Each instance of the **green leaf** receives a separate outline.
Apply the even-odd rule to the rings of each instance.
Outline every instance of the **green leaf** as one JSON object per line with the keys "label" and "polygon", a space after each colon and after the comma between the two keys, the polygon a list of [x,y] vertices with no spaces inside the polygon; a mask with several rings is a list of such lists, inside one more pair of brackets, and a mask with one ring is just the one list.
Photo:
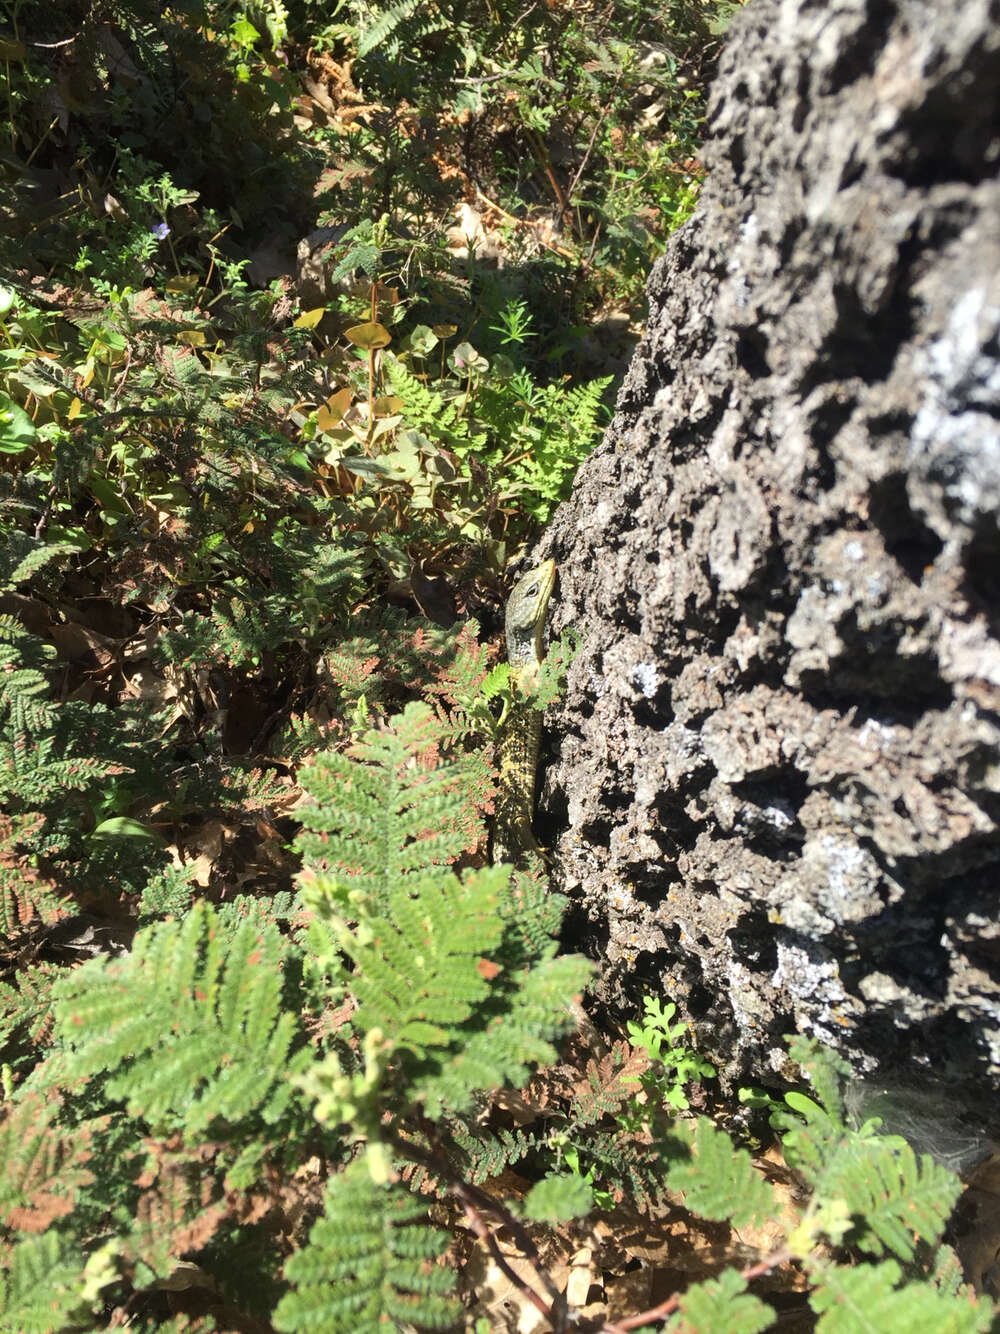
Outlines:
{"label": "green leaf", "polygon": [[426,358],[441,341],[433,330],[423,324],[419,324],[411,332],[408,339],[408,349],[417,357]]}
{"label": "green leaf", "polygon": [[309,330],[314,329],[321,321],[326,313],[326,307],[318,307],[303,312],[297,317],[293,323],[293,328],[301,328]]}
{"label": "green leaf", "polygon": [[91,833],[91,839],[138,839],[162,845],[164,840],[156,831],[136,820],[126,817],[113,817],[100,822]]}
{"label": "green leaf", "polygon": [[230,32],[235,42],[241,47],[248,48],[254,45],[260,39],[260,33],[245,17],[240,16],[231,23]]}
{"label": "green leaf", "polygon": [[351,344],[367,351],[377,350],[387,346],[392,340],[391,334],[378,322],[371,321],[351,327],[345,331],[344,336]]}
{"label": "green leaf", "polygon": [[37,432],[33,422],[26,412],[7,393],[0,393],[0,453],[19,454],[29,448],[36,438]]}
{"label": "green leaf", "polygon": [[593,1189],[584,1178],[574,1173],[563,1176],[548,1176],[533,1186],[524,1200],[524,1216],[537,1222],[557,1223],[586,1216],[593,1208]]}

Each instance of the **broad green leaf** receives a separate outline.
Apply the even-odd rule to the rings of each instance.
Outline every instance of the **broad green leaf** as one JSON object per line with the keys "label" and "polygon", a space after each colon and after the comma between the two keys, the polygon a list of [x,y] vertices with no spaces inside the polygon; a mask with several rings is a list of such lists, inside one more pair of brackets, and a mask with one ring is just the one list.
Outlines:
{"label": "broad green leaf", "polygon": [[95,839],[140,839],[157,843],[163,843],[162,839],[156,831],[138,821],[128,817],[112,817],[101,822],[93,829],[91,837]]}
{"label": "broad green leaf", "polygon": [[0,453],[18,454],[29,448],[36,438],[36,429],[30,417],[9,395],[0,392]]}

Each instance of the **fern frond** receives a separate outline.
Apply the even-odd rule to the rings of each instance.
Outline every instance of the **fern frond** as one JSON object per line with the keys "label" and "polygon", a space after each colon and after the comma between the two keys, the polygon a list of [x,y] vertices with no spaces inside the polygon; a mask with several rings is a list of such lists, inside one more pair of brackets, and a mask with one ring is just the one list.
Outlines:
{"label": "fern frond", "polygon": [[5,1104],[0,1122],[0,1217],[7,1226],[26,1232],[43,1232],[57,1219],[72,1211],[76,1189],[92,1180],[92,1174],[84,1165],[89,1157],[89,1136],[85,1126],[70,1134],[53,1125],[60,1106],[36,1093],[15,1104]]}
{"label": "fern frond", "polygon": [[981,1334],[993,1326],[992,1303],[970,1300],[962,1301],[937,1292],[926,1284],[913,1281],[897,1288],[902,1271],[896,1261],[888,1260],[876,1265],[865,1265],[849,1268],[834,1265],[810,1266],[819,1284],[810,1295],[810,1304],[819,1317],[816,1327],[817,1334],[912,1334],[916,1330],[933,1330],[935,1334]]}
{"label": "fern frond", "polygon": [[405,42],[407,48],[413,47],[415,41],[448,25],[444,16],[433,12],[433,7],[428,5],[426,0],[397,0],[396,4],[382,10],[373,22],[363,27],[358,46],[358,59],[363,59],[381,47],[385,48],[384,55],[391,56],[397,54]]}
{"label": "fern frond", "polygon": [[649,1055],[642,1047],[635,1047],[623,1040],[616,1043],[599,1061],[593,1058],[588,1061],[584,1074],[585,1078],[573,1091],[569,1114],[575,1127],[582,1129],[616,1113],[637,1094],[640,1076],[649,1068]]}
{"label": "fern frond", "polygon": [[72,1239],[60,1236],[53,1228],[39,1235],[30,1236],[11,1247],[4,1258],[0,1276],[0,1329],[23,1334],[47,1334],[71,1325],[71,1317],[79,1307],[84,1268],[79,1247]]}
{"label": "fern frond", "polygon": [[462,756],[443,761],[440,754],[450,739],[447,730],[428,705],[413,702],[383,730],[370,730],[344,754],[320,754],[302,776],[303,786],[317,804],[302,810],[303,831],[295,842],[313,872],[311,907],[325,895],[335,900],[345,888],[372,895],[380,909],[388,903],[391,892],[405,877],[417,877],[431,867],[456,859],[468,845],[468,802],[464,778],[471,765]]}
{"label": "fern frond", "polygon": [[503,936],[497,905],[507,878],[504,869],[492,867],[469,873],[462,880],[447,872],[421,886],[413,896],[405,885],[391,889],[385,916],[364,914],[359,931],[343,933],[340,943],[355,964],[356,977],[352,988],[360,1006],[353,1022],[363,1033],[379,1027],[397,1051],[408,1051],[422,1061],[432,1048],[458,1046],[459,1029],[488,994],[489,960]]}
{"label": "fern frond", "polygon": [[18,974],[16,987],[0,982],[0,1045],[4,1044],[21,1026],[25,1027],[32,1044],[40,1047],[49,1037],[52,1022],[51,1007],[51,988],[59,972],[52,963],[25,967]]}
{"label": "fern frond", "polygon": [[461,1307],[452,1295],[455,1276],[439,1263],[448,1241],[448,1234],[425,1224],[426,1206],[399,1185],[376,1185],[362,1160],[352,1165],[333,1180],[327,1188],[323,1217],[312,1227],[307,1245],[288,1260],[284,1272],[294,1289],[280,1301],[272,1320],[275,1328],[288,1334],[382,1334],[389,1328],[414,1325],[433,1329],[449,1327],[457,1318]]}
{"label": "fern frond", "polygon": [[145,1267],[144,1282],[168,1278],[184,1254],[205,1248],[231,1210],[231,1202],[223,1198],[211,1172],[206,1172],[204,1163],[199,1157],[173,1150],[163,1142],[146,1140],[146,1160],[138,1179],[143,1188],[134,1209],[133,1226],[119,1244],[120,1254],[132,1263]]}
{"label": "fern frond", "polygon": [[491,1133],[477,1134],[460,1122],[455,1122],[450,1128],[450,1138],[459,1155],[464,1178],[475,1184],[494,1178],[538,1148],[548,1144],[549,1130],[533,1131],[521,1126],[513,1130],[502,1127]]}
{"label": "fern frond", "polygon": [[595,1173],[617,1199],[627,1198],[642,1210],[651,1211],[662,1198],[664,1190],[662,1166],[657,1156],[646,1146],[622,1135],[618,1130],[589,1132],[575,1141],[580,1152],[595,1169]]}
{"label": "fern frond", "polygon": [[409,877],[389,890],[384,913],[370,912],[360,903],[357,929],[338,924],[337,942],[355,965],[345,980],[359,1003],[351,1025],[362,1033],[377,1035],[405,1072],[412,1100],[422,1102],[429,1117],[465,1109],[479,1091],[525,1082],[532,1066],[553,1061],[557,1055],[552,1040],[572,1027],[566,999],[581,988],[589,974],[589,965],[577,958],[552,958],[554,945],[549,941],[548,957],[510,974],[504,969],[502,897],[507,891],[507,868],[489,866],[457,878],[445,870],[432,877]]}
{"label": "fern frond", "polygon": [[844,1125],[844,1104],[842,1090],[843,1082],[851,1077],[851,1070],[847,1062],[835,1052],[821,1047],[816,1041],[796,1034],[789,1042],[789,1055],[792,1061],[799,1064],[812,1085],[818,1100],[831,1123]]}
{"label": "fern frond", "polygon": [[885,1139],[860,1140],[848,1137],[841,1152],[832,1157],[814,1184],[816,1191],[826,1198],[843,1197],[858,1226],[851,1238],[864,1249],[878,1256],[888,1251],[905,1260],[913,1259],[917,1243],[935,1245],[940,1239],[961,1189],[961,1180],[926,1154],[918,1158],[908,1143],[897,1148]]}
{"label": "fern frond", "polygon": [[19,855],[19,848],[28,848],[45,823],[43,816],[36,812],[24,815],[9,817],[0,816],[0,938],[12,937],[34,920],[50,923],[67,913],[67,904],[53,882],[45,880],[35,868],[25,864],[26,859]]}
{"label": "fern frond", "polygon": [[566,1001],[583,990],[590,976],[591,968],[581,957],[546,958],[508,980],[501,978],[499,990],[507,1007],[461,1043],[456,1042],[449,1062],[414,1076],[414,1092],[432,1119],[446,1109],[461,1110],[468,1106],[476,1092],[510,1085],[518,1088],[528,1080],[533,1067],[553,1063],[559,1055],[554,1041],[572,1030],[574,1022]]}
{"label": "fern frond", "polygon": [[109,1096],[126,1102],[130,1115],[143,1118],[154,1127],[175,1126],[187,1138],[199,1136],[214,1122],[232,1123],[253,1113],[274,1121],[294,1095],[287,1074],[299,1064],[291,1054],[297,1035],[297,1018],[280,1006],[281,964],[290,947],[275,928],[247,922],[227,933],[211,906],[200,902],[182,922],[161,922],[137,932],[132,953],[125,959],[89,961],[55,984],[56,1042],[65,1049],[52,1077],[61,1081],[104,1074]]}
{"label": "fern frond", "polygon": [[664,1145],[669,1154],[673,1145],[682,1145],[686,1151],[683,1160],[668,1164],[665,1183],[670,1190],[683,1192],[687,1209],[706,1219],[731,1222],[737,1227],[760,1223],[766,1218],[773,1203],[771,1192],[765,1181],[753,1168],[749,1153],[744,1149],[736,1149],[725,1132],[716,1128],[707,1117],[699,1117],[693,1121],[676,1121],[667,1134]]}
{"label": "fern frond", "polygon": [[508,945],[512,950],[518,942],[516,957],[519,961],[531,959],[548,949],[550,940],[559,931],[567,901],[565,897],[551,891],[547,878],[535,871],[518,870],[512,874],[510,895],[506,895],[501,907],[508,930]]}
{"label": "fern frond", "polygon": [[50,562],[64,556],[79,554],[80,547],[75,543],[57,542],[37,546],[26,554],[18,563],[6,580],[6,587],[11,588],[30,579],[33,574]]}
{"label": "fern frond", "polygon": [[457,403],[430,389],[395,358],[387,356],[384,361],[385,374],[394,395],[400,399],[403,405],[401,410],[406,426],[422,433],[432,440],[454,451],[462,457],[483,447],[487,439],[486,433],[475,431],[469,420],[459,414]]}
{"label": "fern frond", "polygon": [[523,1207],[525,1217],[536,1222],[558,1223],[586,1216],[593,1207],[594,1196],[592,1188],[581,1176],[571,1173],[550,1173],[532,1187],[525,1198]]}
{"label": "fern frond", "polygon": [[746,1281],[734,1270],[726,1270],[718,1277],[695,1284],[686,1290],[680,1298],[677,1311],[670,1319],[664,1329],[671,1334],[756,1334],[771,1327],[775,1317],[774,1310],[746,1291]]}
{"label": "fern frond", "polygon": [[959,1178],[925,1154],[919,1160],[910,1146],[896,1137],[878,1137],[876,1121],[857,1131],[845,1125],[840,1082],[849,1069],[839,1057],[800,1037],[790,1044],[790,1050],[811,1081],[821,1101],[817,1103],[798,1094],[787,1094],[786,1101],[797,1115],[781,1111],[773,1119],[781,1130],[786,1162],[801,1173],[820,1199],[843,1199],[856,1224],[852,1240],[875,1255],[882,1255],[887,1250],[907,1261],[913,1257],[917,1240],[934,1246],[940,1238],[961,1188]]}

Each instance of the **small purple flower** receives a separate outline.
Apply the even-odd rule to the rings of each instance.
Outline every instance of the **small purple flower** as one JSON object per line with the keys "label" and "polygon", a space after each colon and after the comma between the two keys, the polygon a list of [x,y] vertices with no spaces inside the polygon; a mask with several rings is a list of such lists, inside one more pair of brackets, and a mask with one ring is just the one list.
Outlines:
{"label": "small purple flower", "polygon": [[157,239],[162,240],[166,238],[170,231],[169,227],[165,222],[161,222],[154,225],[151,230],[152,233]]}

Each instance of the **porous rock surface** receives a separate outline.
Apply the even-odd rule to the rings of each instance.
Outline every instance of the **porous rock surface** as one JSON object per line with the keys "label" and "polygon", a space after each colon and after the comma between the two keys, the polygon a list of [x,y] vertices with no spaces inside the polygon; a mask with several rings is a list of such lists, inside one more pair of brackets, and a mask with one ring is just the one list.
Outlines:
{"label": "porous rock surface", "polygon": [[986,1108],[1000,1072],[1000,328],[1000,4],[992,0],[754,0],[734,19],[709,107],[706,183],[698,209],[651,274],[649,330],[630,368],[612,424],[542,545],[561,571],[552,627],[574,626],[583,638],[564,700],[546,722],[550,751],[538,825],[553,847],[557,882],[571,900],[570,934],[601,962],[600,999],[625,1006],[647,991],[677,1001],[728,1087],[784,1068],[783,1034],[800,1030],[838,1048],[861,1076],[935,1077]]}

